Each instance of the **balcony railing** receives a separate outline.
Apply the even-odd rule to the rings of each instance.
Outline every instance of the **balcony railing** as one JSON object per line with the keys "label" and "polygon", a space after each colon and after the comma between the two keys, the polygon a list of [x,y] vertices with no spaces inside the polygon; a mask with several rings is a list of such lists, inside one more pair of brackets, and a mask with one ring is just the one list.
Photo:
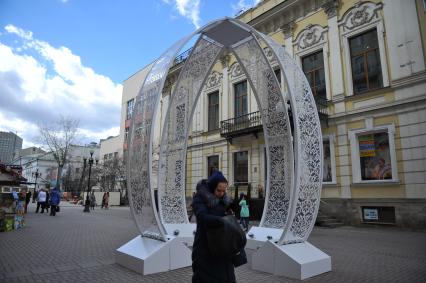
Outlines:
{"label": "balcony railing", "polygon": [[320,115],[320,119],[325,118],[328,116],[327,104],[328,102],[326,98],[318,96],[314,96],[315,101],[316,103],[318,114]]}
{"label": "balcony railing", "polygon": [[174,59],[173,66],[175,66],[183,62],[189,57],[190,53],[191,52],[193,48],[192,47],[188,49],[180,54]]}
{"label": "balcony railing", "polygon": [[221,121],[221,127],[220,132],[222,136],[229,136],[238,135],[242,134],[255,133],[262,130],[261,116],[259,111],[232,118],[227,120]]}

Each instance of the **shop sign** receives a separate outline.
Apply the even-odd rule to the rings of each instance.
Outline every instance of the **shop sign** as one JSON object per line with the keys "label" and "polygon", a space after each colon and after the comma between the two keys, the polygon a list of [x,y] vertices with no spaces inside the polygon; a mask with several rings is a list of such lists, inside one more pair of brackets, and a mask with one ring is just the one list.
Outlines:
{"label": "shop sign", "polygon": [[378,209],[366,208],[363,209],[364,219],[367,220],[378,220]]}

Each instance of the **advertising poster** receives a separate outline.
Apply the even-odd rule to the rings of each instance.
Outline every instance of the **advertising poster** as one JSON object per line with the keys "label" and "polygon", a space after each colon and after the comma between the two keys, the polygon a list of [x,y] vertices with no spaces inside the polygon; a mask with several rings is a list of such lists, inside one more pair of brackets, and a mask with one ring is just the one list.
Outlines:
{"label": "advertising poster", "polygon": [[377,180],[392,179],[391,161],[388,134],[387,132],[377,133],[358,136],[359,146],[359,153],[361,169],[361,174],[362,180]]}

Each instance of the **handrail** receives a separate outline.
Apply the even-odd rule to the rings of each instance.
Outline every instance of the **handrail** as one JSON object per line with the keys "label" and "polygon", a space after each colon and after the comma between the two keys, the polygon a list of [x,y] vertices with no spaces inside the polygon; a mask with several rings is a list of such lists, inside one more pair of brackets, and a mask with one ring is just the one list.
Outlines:
{"label": "handrail", "polygon": [[174,59],[173,66],[177,65],[185,61],[189,56],[191,51],[192,51],[193,47],[191,47],[180,54]]}
{"label": "handrail", "polygon": [[328,102],[327,98],[318,96],[314,96],[314,97],[316,104],[318,113],[325,116],[328,116],[328,112],[327,107]]}
{"label": "handrail", "polygon": [[221,122],[220,134],[226,134],[249,128],[260,126],[262,125],[261,120],[261,116],[259,111],[249,113],[238,117],[229,119],[222,121]]}

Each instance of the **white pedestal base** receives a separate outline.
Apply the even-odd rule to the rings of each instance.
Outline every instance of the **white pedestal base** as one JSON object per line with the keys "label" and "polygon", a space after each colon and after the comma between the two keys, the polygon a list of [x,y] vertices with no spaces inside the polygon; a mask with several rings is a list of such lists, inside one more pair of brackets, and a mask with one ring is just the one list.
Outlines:
{"label": "white pedestal base", "polygon": [[331,271],[331,257],[309,243],[308,242],[284,245],[280,246],[270,241],[266,241],[263,246],[253,253],[252,258],[252,269],[270,273],[275,275],[288,277],[301,280],[315,276],[326,272]]}
{"label": "white pedestal base", "polygon": [[194,237],[196,229],[196,224],[194,223],[189,223],[187,224],[164,224],[166,230],[168,235],[174,235],[174,231],[178,231],[178,235],[174,236],[178,238],[188,246],[191,247],[193,246]]}
{"label": "white pedestal base", "polygon": [[173,237],[165,243],[157,240],[138,236],[116,250],[116,263],[144,275],[172,270],[192,265],[191,256],[191,251],[180,239]]}

